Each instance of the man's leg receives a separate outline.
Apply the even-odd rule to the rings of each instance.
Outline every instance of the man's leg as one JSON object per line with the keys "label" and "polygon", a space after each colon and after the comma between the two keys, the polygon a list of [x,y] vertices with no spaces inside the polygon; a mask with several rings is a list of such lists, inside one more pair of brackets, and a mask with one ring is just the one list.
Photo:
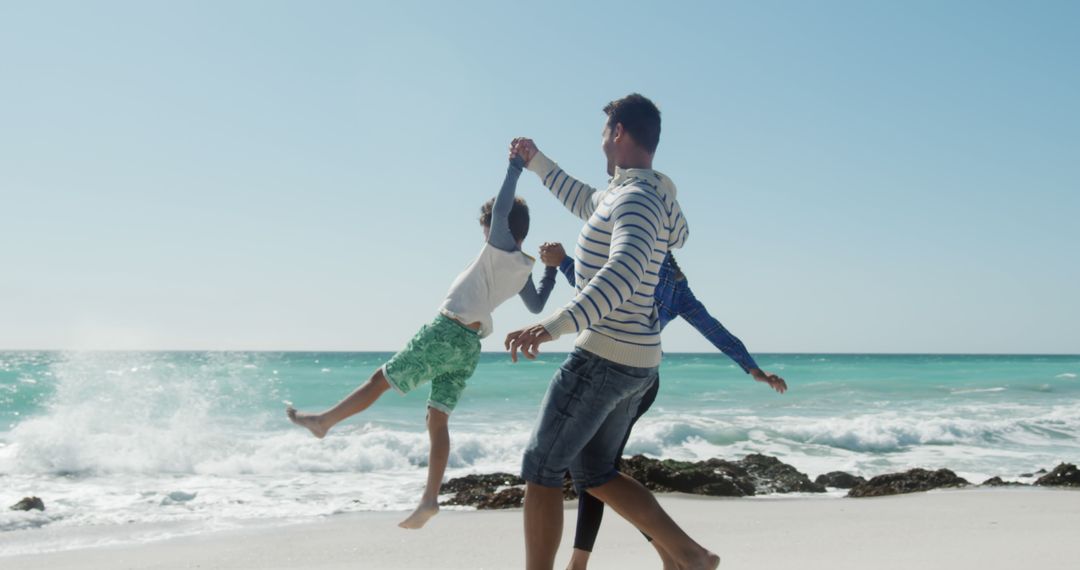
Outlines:
{"label": "man's leg", "polygon": [[448,414],[429,406],[427,416],[427,424],[430,442],[428,473],[425,490],[419,505],[410,516],[399,524],[400,528],[413,529],[422,528],[427,521],[439,512],[438,498],[439,492],[448,462],[450,446],[450,440],[448,430]]}
{"label": "man's leg", "polygon": [[562,533],[563,523],[562,488],[547,487],[528,481],[524,503],[524,526],[526,549],[526,570],[552,570]]}
{"label": "man's leg", "polygon": [[525,497],[524,520],[526,547],[526,567],[530,570],[552,570],[560,539],[563,524],[562,493],[563,478],[572,459],[576,457],[601,424],[609,411],[596,398],[597,389],[603,384],[603,377],[594,377],[593,370],[601,364],[601,358],[576,348],[561,366],[552,381],[541,405],[538,419],[523,457],[522,476],[528,483]]}
{"label": "man's leg", "polygon": [[366,409],[391,387],[380,368],[361,386],[333,407],[319,414],[302,413],[289,406],[287,410],[287,415],[291,421],[310,430],[312,434],[321,439],[325,436],[329,429],[341,421]]}
{"label": "man's leg", "polygon": [[659,552],[668,554],[679,568],[710,569],[719,564],[719,559],[695,542],[680,529],[661,507],[651,493],[636,481],[618,472],[617,461],[633,423],[655,396],[658,385],[657,369],[628,367],[608,362],[602,372],[608,380],[605,387],[608,397],[616,401],[609,414],[571,466],[576,482],[594,496],[612,508],[655,542]]}
{"label": "man's leg", "polygon": [[688,536],[670,517],[646,488],[632,478],[619,473],[616,477],[601,485],[587,490],[652,538],[659,550],[668,554],[680,568],[697,570],[717,568],[720,561],[719,557],[705,549]]}

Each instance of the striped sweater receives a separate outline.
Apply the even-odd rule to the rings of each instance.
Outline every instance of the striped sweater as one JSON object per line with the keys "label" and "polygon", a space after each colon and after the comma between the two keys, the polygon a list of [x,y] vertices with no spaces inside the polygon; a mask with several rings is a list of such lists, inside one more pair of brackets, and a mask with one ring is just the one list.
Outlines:
{"label": "striped sweater", "polygon": [[570,303],[541,323],[553,338],[572,332],[577,332],[576,346],[616,363],[638,367],[657,367],[661,359],[660,324],[654,302],[654,293],[661,265],[669,249],[681,247],[687,239],[688,228],[676,198],[676,188],[669,178],[651,169],[617,169],[606,190],[599,191],[571,177],[542,153],[537,153],[527,167],[537,174],[545,185],[573,214],[586,221],[578,238],[575,251],[577,295]]}

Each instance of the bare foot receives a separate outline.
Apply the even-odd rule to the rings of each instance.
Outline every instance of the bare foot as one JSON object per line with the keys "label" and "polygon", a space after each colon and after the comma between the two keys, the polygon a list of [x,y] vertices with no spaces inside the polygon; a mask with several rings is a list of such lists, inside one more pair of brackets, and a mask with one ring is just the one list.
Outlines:
{"label": "bare foot", "polygon": [[288,417],[293,423],[306,428],[317,438],[321,439],[326,435],[328,428],[324,427],[319,419],[319,415],[300,413],[290,405],[286,411]]}
{"label": "bare foot", "polygon": [[424,502],[419,505],[409,517],[397,525],[406,529],[420,529],[433,517],[440,511],[437,502],[428,503]]}

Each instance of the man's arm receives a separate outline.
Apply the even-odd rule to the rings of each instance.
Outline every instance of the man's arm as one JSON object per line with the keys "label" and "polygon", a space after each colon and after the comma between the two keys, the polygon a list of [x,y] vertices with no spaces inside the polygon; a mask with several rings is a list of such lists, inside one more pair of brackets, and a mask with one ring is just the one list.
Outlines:
{"label": "man's arm", "polygon": [[511,153],[524,158],[526,162],[526,167],[538,175],[546,188],[573,214],[583,220],[588,220],[595,209],[600,193],[595,189],[570,176],[566,173],[540,151],[530,139],[518,138],[511,142]]}
{"label": "man's arm", "polygon": [[557,271],[555,267],[547,266],[545,270],[539,289],[535,287],[531,274],[519,294],[522,300],[529,311],[534,314],[539,314],[543,309],[555,285],[556,275]]}
{"label": "man's arm", "polygon": [[[662,225],[645,201],[639,196],[643,191],[636,189],[629,189],[616,197],[612,205],[613,226],[608,259],[587,284],[568,305],[554,315],[540,323],[553,339],[570,332],[579,332],[600,321],[631,297],[643,281],[650,262],[648,255],[652,252],[658,238],[656,229]],[[641,223],[642,218],[651,219],[653,223]]]}
{"label": "man's arm", "polygon": [[493,204],[491,222],[488,241],[492,246],[504,251],[513,251],[517,248],[517,244],[511,232],[509,225],[509,215],[513,207],[517,182],[524,166],[524,160],[520,157],[516,156],[511,158],[503,184]]}

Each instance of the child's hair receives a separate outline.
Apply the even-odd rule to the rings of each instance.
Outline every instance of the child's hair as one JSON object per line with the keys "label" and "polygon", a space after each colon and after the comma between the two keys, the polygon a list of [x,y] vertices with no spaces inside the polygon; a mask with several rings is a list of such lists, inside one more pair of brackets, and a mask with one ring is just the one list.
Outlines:
{"label": "child's hair", "polygon": [[669,253],[671,264],[675,272],[675,277],[677,280],[681,280],[685,279],[685,276],[677,263],[674,255]]}
{"label": "child's hair", "polygon": [[[511,209],[508,219],[511,234],[515,241],[523,241],[527,235],[529,230],[530,220],[528,207],[524,199],[520,197],[515,197],[514,203]],[[493,197],[482,205],[479,221],[482,226],[490,228],[492,216],[492,211],[495,199]]]}

